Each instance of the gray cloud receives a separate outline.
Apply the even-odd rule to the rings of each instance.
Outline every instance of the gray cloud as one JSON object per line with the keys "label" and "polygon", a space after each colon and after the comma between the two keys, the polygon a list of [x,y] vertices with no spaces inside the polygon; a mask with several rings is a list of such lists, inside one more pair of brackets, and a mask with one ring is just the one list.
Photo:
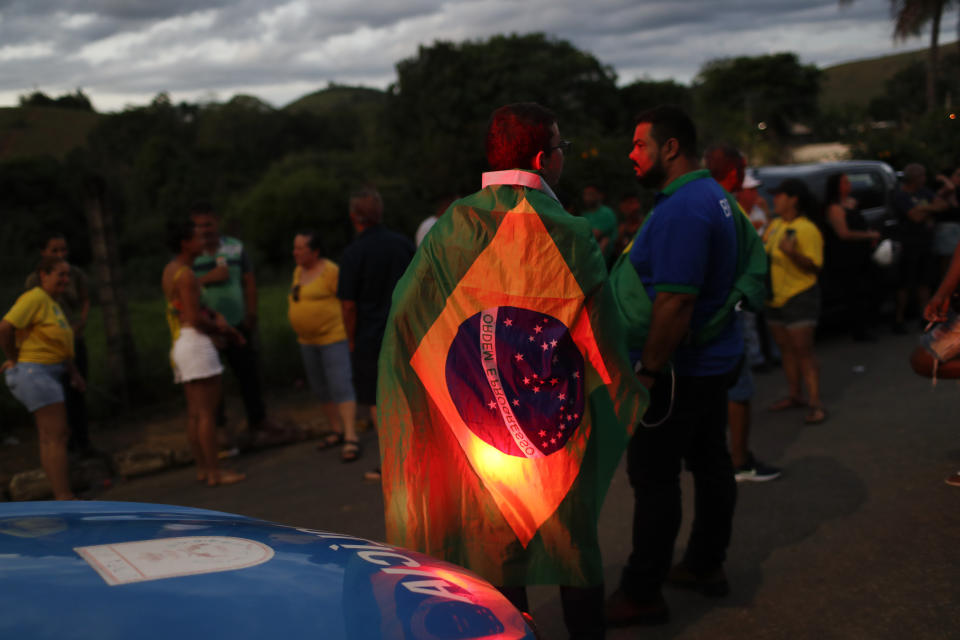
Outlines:
{"label": "gray cloud", "polygon": [[[887,3],[859,0],[841,9],[836,0],[598,0],[588,3],[565,0],[371,0],[365,3],[348,0],[39,0],[23,2],[0,1],[0,103],[13,103],[17,96],[35,87],[52,94],[84,87],[99,109],[116,109],[131,101],[144,104],[160,91],[169,91],[176,101],[215,94],[222,100],[237,90],[256,95],[278,106],[301,94],[324,86],[329,81],[382,87],[394,79],[394,64],[436,40],[482,39],[498,33],[544,32],[570,41],[616,69],[621,84],[644,77],[690,82],[704,62],[714,58],[795,50],[805,62],[823,65],[894,51]],[[944,40],[952,40],[956,19],[954,12],[944,19]],[[910,42],[911,47],[923,47],[923,39]]]}

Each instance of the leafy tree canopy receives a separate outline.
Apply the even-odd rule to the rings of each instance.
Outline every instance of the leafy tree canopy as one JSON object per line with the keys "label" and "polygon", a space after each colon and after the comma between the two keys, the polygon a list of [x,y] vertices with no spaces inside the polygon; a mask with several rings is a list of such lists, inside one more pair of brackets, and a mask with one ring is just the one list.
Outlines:
{"label": "leafy tree canopy", "polygon": [[760,122],[777,135],[783,137],[789,134],[791,124],[817,116],[821,72],[815,65],[802,65],[795,53],[778,53],[765,56],[725,58],[709,61],[703,66],[693,84],[700,113],[706,115],[713,113],[725,120],[742,123],[747,128],[756,127]]}
{"label": "leafy tree canopy", "polygon": [[87,111],[94,111],[92,104],[87,95],[79,88],[72,93],[66,93],[54,99],[48,96],[39,90],[29,94],[19,96],[19,105],[22,107],[55,107]]}

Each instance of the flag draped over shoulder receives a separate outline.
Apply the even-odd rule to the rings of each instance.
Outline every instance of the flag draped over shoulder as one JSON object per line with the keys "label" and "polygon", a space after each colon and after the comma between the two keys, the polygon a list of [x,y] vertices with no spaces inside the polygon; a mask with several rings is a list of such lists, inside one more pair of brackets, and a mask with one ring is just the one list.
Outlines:
{"label": "flag draped over shoulder", "polygon": [[630,369],[620,322],[607,281],[603,259],[585,220],[570,216],[548,192],[516,185],[493,185],[453,204],[432,229],[397,286],[379,360],[378,391],[379,430],[388,541],[465,566],[499,586],[534,584],[594,585],[603,580],[595,525],[607,488],[633,428],[647,405],[647,396]]}

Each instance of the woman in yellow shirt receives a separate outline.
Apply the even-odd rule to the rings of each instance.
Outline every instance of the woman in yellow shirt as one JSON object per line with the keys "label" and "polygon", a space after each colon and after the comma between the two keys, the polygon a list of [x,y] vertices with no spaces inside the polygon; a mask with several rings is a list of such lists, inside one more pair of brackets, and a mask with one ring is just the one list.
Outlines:
{"label": "woman in yellow shirt", "polygon": [[70,485],[67,452],[68,430],[62,379],[65,373],[69,375],[69,384],[82,392],[86,383],[74,364],[74,334],[65,315],[55,299],[62,294],[69,283],[70,265],[60,257],[43,257],[37,270],[40,284],[21,295],[0,323],[0,344],[7,358],[0,367],[10,392],[33,414],[38,430],[41,463],[57,500],[76,500]]}
{"label": "woman in yellow shirt", "polygon": [[[773,404],[772,411],[798,407],[807,407],[805,422],[811,424],[823,422],[827,415],[820,398],[819,387],[819,367],[813,350],[814,334],[820,313],[820,289],[816,278],[823,264],[823,238],[815,224],[804,215],[814,203],[803,181],[787,178],[773,192],[774,213],[779,216],[767,228],[764,238],[767,253],[770,258],[770,273],[772,288],[772,299],[767,302],[766,318],[772,335],[781,350],[783,368],[789,387],[789,396]],[[806,387],[809,399],[803,400],[802,386]]]}
{"label": "woman in yellow shirt", "polygon": [[335,263],[321,256],[320,240],[317,232],[310,230],[298,233],[294,239],[293,255],[296,263],[291,291],[288,300],[288,317],[292,327],[297,335],[308,380],[312,390],[318,397],[330,429],[317,448],[324,449],[342,444],[341,457],[342,462],[351,462],[360,458],[361,450],[355,427],[356,401],[352,381],[352,368],[340,301],[336,296],[339,269]]}

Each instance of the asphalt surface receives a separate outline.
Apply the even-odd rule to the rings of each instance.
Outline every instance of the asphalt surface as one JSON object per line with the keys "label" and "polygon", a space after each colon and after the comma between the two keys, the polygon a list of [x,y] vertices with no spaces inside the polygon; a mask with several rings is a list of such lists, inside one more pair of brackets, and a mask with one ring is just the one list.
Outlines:
{"label": "asphalt surface", "polygon": [[[694,593],[665,590],[673,619],[665,626],[611,630],[608,638],[960,638],[960,580],[960,489],[946,485],[943,478],[960,468],[960,384],[942,379],[936,388],[911,372],[906,360],[918,337],[883,335],[878,342],[865,344],[832,337],[817,345],[822,369],[822,395],[830,417],[823,425],[804,426],[802,411],[768,412],[765,407],[785,394],[786,386],[780,369],[757,376],[752,447],[759,459],[783,467],[783,477],[773,482],[740,484],[733,536],[726,569],[733,591],[726,599],[712,600]],[[317,452],[311,441],[238,458],[235,466],[249,473],[248,482],[210,490],[195,483],[192,469],[180,469],[129,481],[99,494],[100,499],[169,503],[223,510],[292,525],[343,532],[377,540],[384,538],[380,485],[363,481],[362,472],[375,464],[375,436],[364,433],[365,457],[350,465],[340,463],[336,451]],[[608,593],[614,589],[630,547],[632,496],[623,468],[615,477],[601,516],[600,530]],[[556,587],[537,587],[530,590],[532,612],[546,638],[566,638]],[[685,515],[676,553],[680,555],[690,528],[692,483],[684,473]]]}

